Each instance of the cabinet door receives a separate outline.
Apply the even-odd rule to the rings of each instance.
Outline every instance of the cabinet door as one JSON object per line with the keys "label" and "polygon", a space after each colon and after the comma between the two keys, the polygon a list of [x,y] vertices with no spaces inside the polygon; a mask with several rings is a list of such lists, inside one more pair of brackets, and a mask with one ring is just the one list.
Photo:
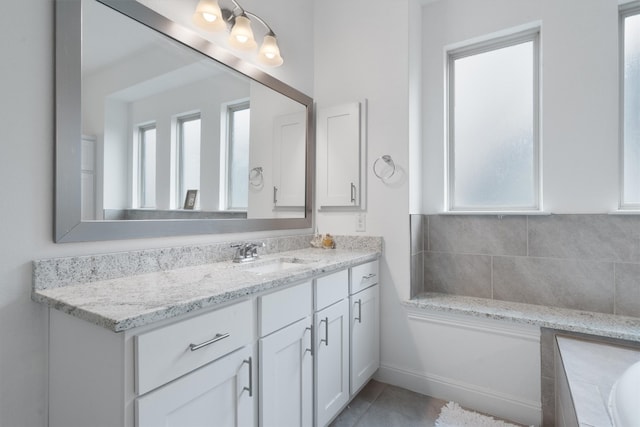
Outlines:
{"label": "cabinet door", "polygon": [[248,346],[228,355],[137,399],[136,410],[137,427],[201,427],[205,426],[218,427],[255,426],[255,411],[254,396],[252,347]]}
{"label": "cabinet door", "polygon": [[266,337],[259,340],[260,364],[260,388],[259,399],[260,427],[281,427],[292,426],[311,427],[313,420],[313,358],[311,352],[311,318],[307,317]]}
{"label": "cabinet door", "polygon": [[350,396],[349,389],[349,311],[348,298],[343,300],[314,314],[315,334],[315,374],[316,426],[321,427],[326,425],[342,408],[348,401]]}
{"label": "cabinet door", "polygon": [[351,368],[351,394],[356,393],[371,377],[379,367],[379,356],[380,352],[379,343],[379,285],[375,285],[351,296]]}
{"label": "cabinet door", "polygon": [[360,179],[361,173],[361,140],[360,103],[356,102],[322,109],[318,112],[317,137],[317,145],[318,191],[320,207],[332,207],[359,206],[361,193]]}
{"label": "cabinet door", "polygon": [[277,116],[274,120],[274,148],[273,155],[274,187],[273,204],[278,207],[305,207],[305,202],[306,128],[305,112]]}

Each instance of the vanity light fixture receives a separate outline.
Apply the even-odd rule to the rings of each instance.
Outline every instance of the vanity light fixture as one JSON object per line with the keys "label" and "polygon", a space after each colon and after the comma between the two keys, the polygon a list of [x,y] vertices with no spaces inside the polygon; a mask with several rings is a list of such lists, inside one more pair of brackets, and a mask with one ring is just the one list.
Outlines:
{"label": "vanity light fixture", "polygon": [[235,0],[228,0],[234,4],[232,9],[219,8],[218,0],[200,0],[193,15],[193,22],[199,27],[208,31],[221,31],[230,27],[229,44],[235,49],[248,51],[256,48],[257,44],[252,30],[251,23],[256,21],[263,25],[267,30],[257,56],[259,62],[265,65],[275,67],[280,66],[283,62],[278,45],[276,35],[268,24],[258,16],[246,10]]}

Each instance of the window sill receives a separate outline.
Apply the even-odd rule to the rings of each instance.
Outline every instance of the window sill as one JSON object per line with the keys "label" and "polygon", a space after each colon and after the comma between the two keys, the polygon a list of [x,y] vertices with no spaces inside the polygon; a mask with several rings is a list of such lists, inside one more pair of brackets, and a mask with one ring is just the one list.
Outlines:
{"label": "window sill", "polygon": [[[482,215],[513,216],[517,215],[538,216],[544,216],[551,215],[551,212],[541,211],[530,211],[524,210],[520,211],[516,210],[508,211],[487,211],[484,210],[480,211],[447,211],[439,212],[438,215]],[[640,211],[637,212],[640,213]]]}

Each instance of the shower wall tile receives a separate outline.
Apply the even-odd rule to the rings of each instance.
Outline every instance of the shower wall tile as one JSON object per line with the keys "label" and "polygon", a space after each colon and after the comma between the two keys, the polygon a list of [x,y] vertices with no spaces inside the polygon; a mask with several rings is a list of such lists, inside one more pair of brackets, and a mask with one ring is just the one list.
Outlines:
{"label": "shower wall tile", "polygon": [[452,254],[435,252],[426,252],[424,256],[424,290],[430,292],[439,292],[476,297],[491,298],[491,257],[483,255]]}
{"label": "shower wall tile", "polygon": [[613,263],[543,258],[511,257],[494,257],[493,264],[493,298],[501,300],[561,307],[582,310],[607,313],[613,313],[614,301],[614,284]]}
{"label": "shower wall tile", "polygon": [[424,283],[423,252],[415,255],[411,255],[411,278],[410,297],[412,298],[416,296],[424,291]]}
{"label": "shower wall tile", "polygon": [[523,216],[507,216],[500,218],[496,216],[466,216],[435,215],[429,217],[430,251],[462,253],[498,255],[527,255],[527,218]]}
{"label": "shower wall tile", "polygon": [[615,264],[615,314],[629,316],[640,317],[640,264]]}
{"label": "shower wall tile", "polygon": [[634,216],[621,216],[601,214],[584,215],[558,215],[529,217],[529,255],[532,256],[620,262],[640,262],[640,219]]}
{"label": "shower wall tile", "polygon": [[424,250],[424,233],[423,228],[424,215],[412,214],[411,213],[410,217],[411,255],[416,255]]}

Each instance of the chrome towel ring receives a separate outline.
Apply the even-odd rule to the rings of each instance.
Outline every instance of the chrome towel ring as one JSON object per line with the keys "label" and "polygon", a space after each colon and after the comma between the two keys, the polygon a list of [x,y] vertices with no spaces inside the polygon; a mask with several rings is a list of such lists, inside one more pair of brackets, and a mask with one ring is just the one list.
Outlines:
{"label": "chrome towel ring", "polygon": [[[391,156],[389,155],[383,155],[375,160],[373,167],[373,172],[379,179],[384,180],[391,178],[395,174],[396,170],[396,166]],[[382,161],[382,163],[379,162]]]}

